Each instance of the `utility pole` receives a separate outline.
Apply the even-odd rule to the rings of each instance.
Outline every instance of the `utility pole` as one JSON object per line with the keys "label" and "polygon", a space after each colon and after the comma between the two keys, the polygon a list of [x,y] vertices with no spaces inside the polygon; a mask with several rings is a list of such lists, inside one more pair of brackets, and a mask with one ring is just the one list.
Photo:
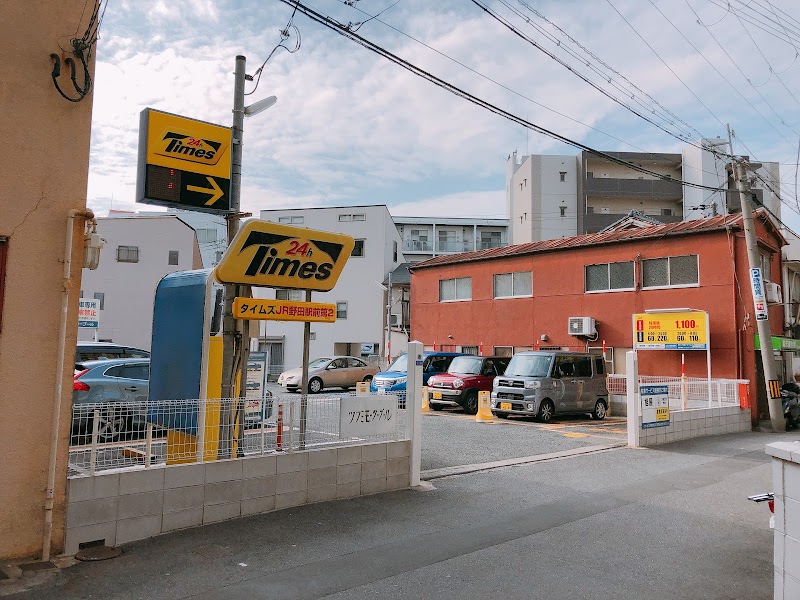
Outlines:
{"label": "utility pole", "polygon": [[[235,420],[234,402],[236,377],[241,365],[241,354],[244,341],[236,319],[232,311],[233,302],[239,291],[239,285],[227,283],[224,287],[223,340],[222,376],[221,390],[222,402],[220,418],[220,438],[218,458],[232,458],[233,428]],[[230,200],[230,212],[226,215],[228,246],[239,230],[243,130],[244,114],[244,93],[246,57],[239,54],[236,58],[232,135]]]}
{"label": "utility pole", "polygon": [[[772,337],[766,305],[763,295],[763,288],[755,230],[753,212],[750,198],[751,194],[750,183],[747,173],[748,165],[745,161],[734,159],[732,141],[730,147],[733,173],[740,196],[743,226],[750,270],[754,305],[756,309],[756,321],[760,344],[760,350],[771,424],[773,431],[780,432],[785,431],[785,422],[780,398],[772,398],[769,382],[777,380],[776,369],[772,346]],[[763,312],[759,311],[757,306],[760,302],[764,304]],[[729,127],[728,132],[730,141],[731,132]],[[754,281],[757,276],[758,284]]]}

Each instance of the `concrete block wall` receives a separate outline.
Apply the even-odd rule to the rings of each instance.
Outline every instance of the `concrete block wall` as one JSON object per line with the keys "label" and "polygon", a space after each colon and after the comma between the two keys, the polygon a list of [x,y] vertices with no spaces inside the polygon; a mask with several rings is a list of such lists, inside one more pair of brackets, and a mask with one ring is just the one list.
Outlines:
{"label": "concrete block wall", "polygon": [[106,545],[115,546],[180,529],[306,504],[407,488],[410,482],[410,440],[261,456],[203,463],[154,467],[130,471],[105,472],[90,476],[69,478],[65,549],[67,556],[77,552],[81,544],[103,540]]}
{"label": "concrete block wall", "polygon": [[[658,427],[645,429],[640,429],[639,440],[640,446],[648,447],[696,437],[702,437],[747,431],[751,430],[750,409],[742,409],[738,406],[724,406],[717,408],[705,408],[670,412],[670,424],[665,427]],[[641,428],[641,416],[637,416],[637,426]]]}
{"label": "concrete block wall", "polygon": [[766,449],[767,453],[772,456],[773,492],[775,497],[774,560],[774,600],[792,600],[800,597],[800,441],[796,442],[781,442],[769,444]]}

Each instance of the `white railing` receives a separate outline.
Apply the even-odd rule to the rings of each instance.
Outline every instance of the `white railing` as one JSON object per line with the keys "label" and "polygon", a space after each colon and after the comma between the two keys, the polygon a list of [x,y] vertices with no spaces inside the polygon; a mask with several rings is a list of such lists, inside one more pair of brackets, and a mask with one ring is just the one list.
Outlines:
{"label": "white railing", "polygon": [[[749,385],[749,380],[729,379],[712,379],[689,377],[645,376],[639,375],[639,385],[667,385],[670,405],[670,410],[675,411],[687,409],[740,405],[739,388],[741,384]],[[610,395],[626,396],[626,374],[610,374],[606,379]]]}
{"label": "white railing", "polygon": [[[390,433],[356,438],[339,436],[341,398],[353,393],[314,395],[289,394],[271,397],[264,400],[240,399],[177,400],[151,402],[115,402],[74,405],[72,412],[72,427],[69,452],[69,475],[93,474],[101,470],[194,462],[336,446],[408,439],[405,393],[396,393],[398,407],[395,425]],[[244,427],[237,426],[243,421]]]}

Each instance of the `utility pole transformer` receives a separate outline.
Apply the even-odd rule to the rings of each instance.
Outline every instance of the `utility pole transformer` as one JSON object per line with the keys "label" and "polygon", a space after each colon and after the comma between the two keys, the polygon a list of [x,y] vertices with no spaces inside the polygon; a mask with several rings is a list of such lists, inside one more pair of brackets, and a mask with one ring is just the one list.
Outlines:
{"label": "utility pole transformer", "polygon": [[[785,431],[785,422],[780,398],[772,398],[769,382],[777,380],[776,368],[772,345],[772,336],[769,322],[768,311],[765,317],[756,319],[757,328],[759,337],[764,379],[768,401],[770,420],[773,431]],[[739,160],[732,164],[737,187],[740,195],[743,225],[750,269],[761,269],[756,240],[750,184],[747,173],[748,164],[743,161]],[[755,287],[751,285],[754,303],[764,302],[763,298],[756,297]],[[758,410],[757,403],[752,409]]]}

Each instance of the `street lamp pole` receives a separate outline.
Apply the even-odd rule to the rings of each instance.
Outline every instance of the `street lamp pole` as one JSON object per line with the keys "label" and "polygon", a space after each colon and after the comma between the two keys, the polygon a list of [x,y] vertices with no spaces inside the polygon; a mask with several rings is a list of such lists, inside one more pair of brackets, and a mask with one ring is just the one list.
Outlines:
{"label": "street lamp pole", "polygon": [[[218,459],[231,458],[233,437],[234,409],[235,382],[241,363],[241,352],[245,345],[239,325],[232,312],[233,301],[239,292],[239,286],[235,284],[225,284],[224,291],[222,377],[221,384],[221,396],[223,400],[220,417],[220,439]],[[246,56],[237,55],[235,65],[235,76],[231,157],[230,211],[226,217],[228,244],[232,241],[239,229],[244,109],[244,92]]]}

